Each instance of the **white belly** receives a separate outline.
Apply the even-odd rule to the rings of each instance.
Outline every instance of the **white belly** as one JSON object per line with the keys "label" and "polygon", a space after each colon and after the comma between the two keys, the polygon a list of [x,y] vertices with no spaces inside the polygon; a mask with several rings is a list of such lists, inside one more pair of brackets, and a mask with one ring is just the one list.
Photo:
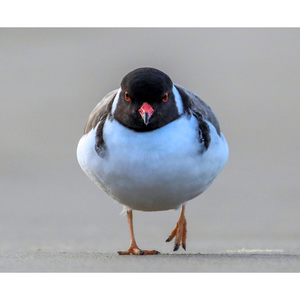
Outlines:
{"label": "white belly", "polygon": [[211,132],[211,144],[207,151],[200,155],[201,146],[198,141],[197,130],[197,123],[195,118],[188,119],[182,116],[181,118],[159,129],[149,132],[139,133],[125,128],[116,121],[106,121],[104,128],[104,139],[107,146],[108,154],[105,158],[99,157],[95,150],[95,129],[82,137],[78,146],[77,155],[80,166],[93,181],[113,198],[131,209],[146,211],[151,211],[175,209],[183,203],[194,198],[205,191],[219,173],[227,161],[228,153],[228,147],[224,136],[219,137],[214,127],[208,122]]}

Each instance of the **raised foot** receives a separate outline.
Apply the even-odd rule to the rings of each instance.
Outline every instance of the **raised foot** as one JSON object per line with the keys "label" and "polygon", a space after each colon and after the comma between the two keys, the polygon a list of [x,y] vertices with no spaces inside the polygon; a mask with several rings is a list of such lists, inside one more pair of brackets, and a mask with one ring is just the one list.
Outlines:
{"label": "raised foot", "polygon": [[161,253],[155,250],[142,250],[138,248],[129,248],[128,250],[122,251],[118,251],[118,254],[121,255],[131,255],[129,254],[136,255],[156,255]]}
{"label": "raised foot", "polygon": [[181,216],[181,217],[177,223],[176,227],[175,228],[172,232],[170,236],[167,238],[166,242],[170,242],[175,236],[175,241],[173,251],[177,251],[180,247],[180,244],[185,251],[186,249],[186,242],[187,228],[187,224],[186,220],[184,216]]}

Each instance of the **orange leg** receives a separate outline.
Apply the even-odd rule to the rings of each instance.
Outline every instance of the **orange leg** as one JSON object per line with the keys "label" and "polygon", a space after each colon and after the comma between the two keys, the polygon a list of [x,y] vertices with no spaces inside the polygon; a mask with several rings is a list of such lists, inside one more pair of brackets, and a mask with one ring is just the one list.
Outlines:
{"label": "orange leg", "polygon": [[166,241],[166,242],[170,242],[175,236],[175,241],[173,251],[177,251],[181,245],[184,250],[186,250],[186,242],[187,228],[187,224],[186,219],[184,214],[185,210],[185,205],[182,205],[181,213],[178,221],[175,228],[170,235]]}
{"label": "orange leg", "polygon": [[142,250],[137,246],[134,235],[133,226],[133,217],[132,210],[128,211],[127,212],[127,217],[129,226],[130,234],[130,248],[129,246],[128,250],[122,251],[118,251],[118,254],[121,255],[131,255],[129,254],[138,255],[151,255],[160,254],[158,251],[154,250]]}

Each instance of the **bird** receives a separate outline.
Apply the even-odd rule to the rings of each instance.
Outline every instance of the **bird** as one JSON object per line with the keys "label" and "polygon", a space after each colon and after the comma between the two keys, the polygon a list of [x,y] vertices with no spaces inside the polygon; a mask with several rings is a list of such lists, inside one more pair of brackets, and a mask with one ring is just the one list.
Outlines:
{"label": "bird", "polygon": [[118,251],[118,255],[155,255],[161,253],[156,250],[145,250],[138,247],[133,230],[133,210],[151,212],[181,209],[178,222],[165,242],[169,242],[175,238],[173,251],[177,251],[181,247],[186,251],[187,224],[185,210],[187,202],[202,194],[212,183],[227,162],[229,150],[218,120],[210,107],[194,93],[183,87],[174,83],[168,75],[162,71],[152,67],[140,67],[126,74],[122,79],[119,87],[106,95],[96,106],[88,118],[83,135],[79,141],[77,148],[77,159],[81,168],[93,182],[115,200],[122,204],[127,215],[130,237],[130,244],[127,250]]}

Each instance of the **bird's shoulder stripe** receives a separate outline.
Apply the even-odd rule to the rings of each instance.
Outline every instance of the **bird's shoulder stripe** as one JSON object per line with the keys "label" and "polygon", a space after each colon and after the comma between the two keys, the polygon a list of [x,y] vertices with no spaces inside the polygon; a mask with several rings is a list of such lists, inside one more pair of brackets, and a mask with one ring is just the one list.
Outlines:
{"label": "bird's shoulder stripe", "polygon": [[198,124],[198,135],[199,141],[200,143],[204,143],[204,146],[206,150],[208,149],[211,141],[210,130],[209,125],[203,119],[202,115],[198,112],[192,111],[192,113],[196,119]]}

